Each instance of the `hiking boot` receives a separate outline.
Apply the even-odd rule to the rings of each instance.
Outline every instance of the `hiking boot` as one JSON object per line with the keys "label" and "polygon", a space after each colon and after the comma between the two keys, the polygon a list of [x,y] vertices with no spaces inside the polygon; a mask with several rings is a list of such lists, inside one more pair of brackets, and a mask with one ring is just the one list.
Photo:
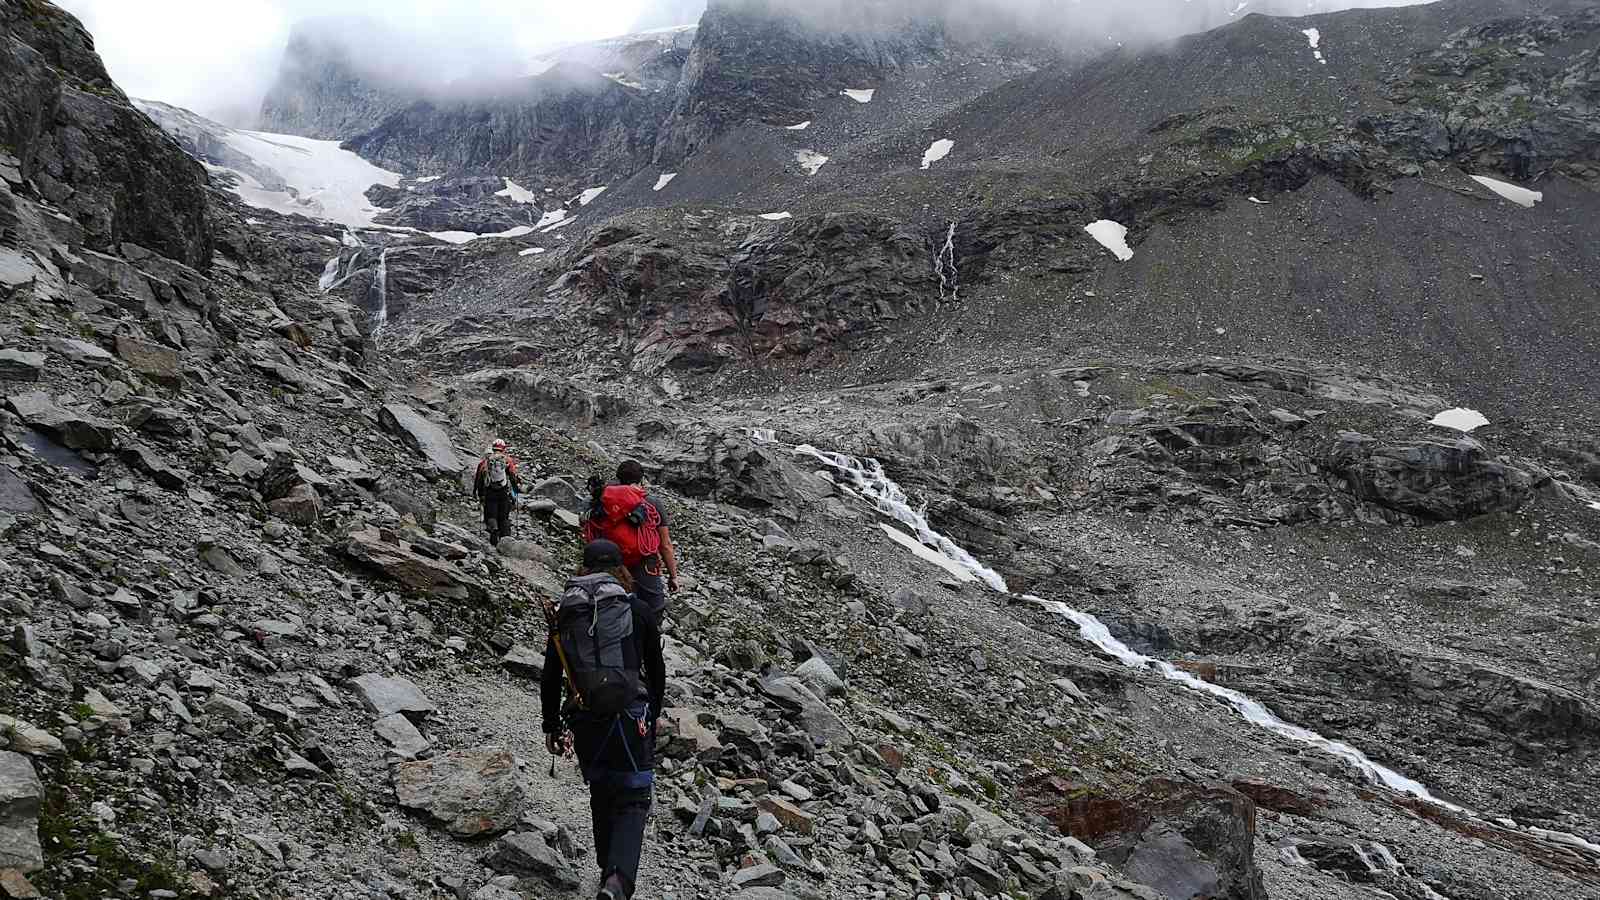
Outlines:
{"label": "hiking boot", "polygon": [[607,878],[597,894],[596,900],[629,900],[623,884],[621,877],[615,873]]}

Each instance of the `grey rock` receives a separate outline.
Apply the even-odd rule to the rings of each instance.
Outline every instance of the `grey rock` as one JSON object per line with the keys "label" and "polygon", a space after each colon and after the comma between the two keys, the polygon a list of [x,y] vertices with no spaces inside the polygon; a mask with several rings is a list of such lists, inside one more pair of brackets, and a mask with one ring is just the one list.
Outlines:
{"label": "grey rock", "polygon": [[443,428],[424,417],[414,409],[406,405],[390,403],[383,406],[379,413],[379,424],[383,429],[400,438],[403,443],[418,453],[438,471],[452,473],[461,469],[464,464],[458,456],[448,435]]}
{"label": "grey rock", "polygon": [[422,717],[437,711],[437,706],[414,683],[403,677],[387,677],[370,672],[351,680],[365,708],[381,717],[402,714],[415,717]]}
{"label": "grey rock", "polygon": [[44,369],[46,360],[44,353],[23,351],[12,349],[0,350],[0,380],[27,382],[34,382],[38,381]]}
{"label": "grey rock", "polygon": [[181,490],[187,483],[188,479],[186,474],[172,465],[167,459],[146,444],[133,444],[122,449],[119,454],[121,460],[132,468],[147,475],[160,486],[168,490]]}
{"label": "grey rock", "polygon": [[8,396],[6,400],[7,407],[29,425],[45,433],[57,442],[70,449],[103,452],[113,449],[117,439],[116,425],[96,417],[59,406],[44,392],[37,391],[32,393]]}
{"label": "grey rock", "polygon": [[542,833],[531,831],[505,835],[497,839],[483,858],[483,863],[494,872],[540,878],[559,888],[574,890],[581,884],[578,876],[568,861],[547,843]]}
{"label": "grey rock", "polygon": [[448,563],[425,557],[400,544],[385,542],[378,530],[370,529],[352,535],[339,549],[340,553],[365,568],[383,576],[417,593],[460,600],[488,601],[489,595],[484,585]]}
{"label": "grey rock", "polygon": [[818,696],[825,697],[843,694],[847,686],[822,657],[813,656],[798,667],[795,672],[795,676],[801,679]]}
{"label": "grey rock", "polygon": [[181,382],[181,362],[178,352],[170,348],[124,335],[119,335],[116,340],[116,353],[134,372],[160,384],[174,386]]}
{"label": "grey rock", "polygon": [[426,751],[432,743],[424,737],[406,716],[400,713],[394,713],[382,717],[375,722],[374,729],[377,735],[390,744],[395,753],[405,759],[411,759]]}
{"label": "grey rock", "polygon": [[40,511],[40,506],[27,482],[9,466],[0,465],[0,513],[25,514],[32,514]]}
{"label": "grey rock", "polygon": [[103,368],[114,364],[116,357],[98,345],[75,339],[55,337],[50,339],[49,344],[52,350],[73,362],[96,368]]}
{"label": "grey rock", "polygon": [[322,510],[321,498],[316,489],[309,484],[301,483],[292,488],[287,495],[268,501],[267,506],[273,515],[288,522],[305,527],[313,525],[319,520]]}
{"label": "grey rock", "polygon": [[13,751],[31,756],[57,757],[65,754],[65,747],[61,741],[53,735],[29,723],[5,714],[0,714],[0,746],[8,746]]}
{"label": "grey rock", "polygon": [[238,479],[252,482],[256,481],[266,470],[266,463],[254,457],[243,449],[233,452],[223,469]]}
{"label": "grey rock", "polygon": [[800,679],[790,676],[764,678],[759,683],[762,693],[782,704],[798,711],[800,724],[817,745],[848,744],[855,740],[852,732],[839,716],[821,699],[814,694]]}
{"label": "grey rock", "polygon": [[210,568],[224,575],[231,577],[241,577],[247,574],[245,569],[241,566],[227,549],[214,543],[207,543],[200,549],[200,558]]}
{"label": "grey rock", "polygon": [[43,869],[44,861],[38,830],[44,790],[29,758],[16,752],[0,751],[0,869],[18,869],[26,874]]}
{"label": "grey rock", "polygon": [[542,678],[544,662],[544,649],[521,644],[517,644],[505,653],[501,660],[501,665],[514,675],[535,680]]}
{"label": "grey rock", "polygon": [[508,558],[549,564],[552,560],[550,553],[541,546],[530,541],[511,538],[507,538],[499,541],[496,548],[499,554]]}
{"label": "grey rock", "polygon": [[1534,478],[1527,472],[1490,457],[1484,446],[1471,438],[1387,445],[1358,434],[1345,433],[1329,455],[1329,467],[1346,482],[1352,495],[1393,511],[1431,521],[1463,519],[1488,513],[1518,509],[1532,496]]}
{"label": "grey rock", "polygon": [[732,879],[732,885],[736,890],[751,887],[776,887],[786,881],[786,874],[782,869],[770,864],[763,864],[744,868],[735,873]]}
{"label": "grey rock", "polygon": [[452,834],[468,837],[502,832],[516,824],[526,804],[526,796],[513,754],[497,747],[455,751],[424,761],[402,763],[395,769],[394,780],[397,798],[402,806],[425,813]]}
{"label": "grey rock", "polygon": [[587,507],[586,501],[568,480],[558,477],[549,477],[538,482],[528,489],[529,496],[550,500],[562,508],[575,512],[582,513]]}

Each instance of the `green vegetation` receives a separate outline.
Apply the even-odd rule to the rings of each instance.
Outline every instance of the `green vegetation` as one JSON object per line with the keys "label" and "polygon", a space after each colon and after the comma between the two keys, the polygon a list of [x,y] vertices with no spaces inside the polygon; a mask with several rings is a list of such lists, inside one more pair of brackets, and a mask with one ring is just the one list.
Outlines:
{"label": "green vegetation", "polygon": [[[196,897],[171,855],[158,851],[136,857],[124,843],[110,837],[84,812],[94,799],[108,794],[78,761],[68,761],[58,779],[52,781],[44,771],[40,776],[47,781],[46,796],[39,822],[39,832],[46,859],[45,869],[31,880],[45,896],[67,900],[98,900],[110,896],[145,896],[156,890],[170,891],[179,898]],[[142,849],[155,850],[146,842],[139,842]]]}

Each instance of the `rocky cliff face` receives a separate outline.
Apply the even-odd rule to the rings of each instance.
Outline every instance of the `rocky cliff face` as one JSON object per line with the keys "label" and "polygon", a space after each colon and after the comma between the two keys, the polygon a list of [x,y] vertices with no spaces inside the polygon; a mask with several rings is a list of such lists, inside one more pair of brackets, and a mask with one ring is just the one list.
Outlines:
{"label": "rocky cliff face", "polygon": [[609,178],[630,175],[649,162],[664,104],[663,94],[617,81],[587,68],[559,66],[540,75],[477,91],[470,98],[422,100],[384,118],[375,128],[349,138],[346,147],[381,165],[418,174],[479,173],[536,181],[542,176],[560,175],[603,185]]}
{"label": "rocky cliff face", "polygon": [[50,4],[33,0],[8,0],[0,5],[0,74],[11,86],[0,99],[0,133],[5,153],[21,178],[35,184],[43,197],[80,220],[89,247],[114,250],[123,242],[142,244],[187,264],[203,268],[211,262],[204,170],[129,102],[105,72],[88,34],[75,19]]}
{"label": "rocky cliff face", "polygon": [[386,117],[416,101],[420,93],[416,81],[399,82],[370,65],[370,57],[357,54],[352,44],[364,40],[373,49],[392,42],[393,34],[376,22],[341,19],[315,19],[297,24],[291,33],[277,76],[261,104],[259,128],[269,132],[296,134],[324,140],[341,140],[371,128]]}

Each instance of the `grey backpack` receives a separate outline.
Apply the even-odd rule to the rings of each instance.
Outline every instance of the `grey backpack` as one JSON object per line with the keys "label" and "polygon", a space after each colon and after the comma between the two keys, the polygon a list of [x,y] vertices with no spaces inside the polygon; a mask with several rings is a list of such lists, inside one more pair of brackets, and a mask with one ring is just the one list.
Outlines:
{"label": "grey backpack", "polygon": [[557,635],[580,707],[598,716],[621,716],[638,699],[648,697],[642,686],[641,664],[634,638],[635,625],[630,594],[609,574],[576,577],[567,583],[557,610]]}

